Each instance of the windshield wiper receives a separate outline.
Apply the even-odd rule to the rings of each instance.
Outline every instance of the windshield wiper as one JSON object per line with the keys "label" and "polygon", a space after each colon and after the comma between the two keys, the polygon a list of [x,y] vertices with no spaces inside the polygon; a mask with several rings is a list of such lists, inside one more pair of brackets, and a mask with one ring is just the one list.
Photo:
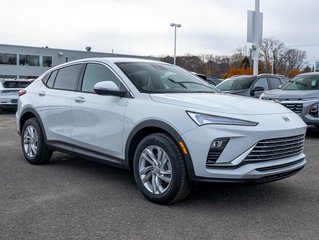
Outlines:
{"label": "windshield wiper", "polygon": [[181,86],[186,89],[188,88],[180,82],[176,82],[176,81],[170,78],[167,78],[167,79],[175,84],[177,84]]}

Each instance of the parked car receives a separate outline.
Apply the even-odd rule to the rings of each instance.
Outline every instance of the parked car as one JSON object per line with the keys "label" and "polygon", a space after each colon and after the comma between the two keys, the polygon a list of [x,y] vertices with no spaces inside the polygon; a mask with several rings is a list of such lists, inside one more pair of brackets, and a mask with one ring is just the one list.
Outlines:
{"label": "parked car", "polygon": [[220,90],[225,93],[237,94],[238,95],[253,97],[259,97],[261,93],[262,93],[266,90],[276,89],[280,86],[286,83],[289,79],[285,77],[280,75],[265,74],[261,74],[257,76],[248,75],[236,76],[226,79],[217,85],[216,87]]}
{"label": "parked car", "polygon": [[18,91],[23,88],[26,88],[31,82],[27,80],[21,80],[7,79],[4,79],[0,80],[0,109],[2,110],[13,109],[17,109],[18,95]]}
{"label": "parked car", "polygon": [[213,78],[206,78],[208,77],[204,74],[195,72],[190,72],[193,74],[199,77],[204,80],[210,84],[213,84],[211,85],[215,86],[221,82],[222,80],[223,79]]}
{"label": "parked car", "polygon": [[207,78],[206,81],[215,86],[216,86],[223,81],[223,79],[213,78]]}
{"label": "parked car", "polygon": [[307,163],[303,150],[306,125],[297,115],[281,105],[255,99],[217,93],[214,87],[185,70],[170,64],[150,60],[123,58],[95,58],[74,61],[52,68],[39,77],[28,87],[20,92],[16,117],[17,129],[21,137],[22,152],[27,161],[32,164],[43,164],[49,161],[53,151],[67,152],[85,158],[104,162],[116,166],[132,170],[139,190],[151,201],[161,204],[169,204],[185,198],[191,190],[191,182],[267,182],[281,179],[295,174]]}
{"label": "parked car", "polygon": [[279,89],[267,91],[259,97],[265,100],[271,100],[280,103],[291,110],[300,115],[305,122],[309,125],[315,125],[319,127],[319,118],[318,114],[319,104],[319,73],[312,72],[298,75]]}

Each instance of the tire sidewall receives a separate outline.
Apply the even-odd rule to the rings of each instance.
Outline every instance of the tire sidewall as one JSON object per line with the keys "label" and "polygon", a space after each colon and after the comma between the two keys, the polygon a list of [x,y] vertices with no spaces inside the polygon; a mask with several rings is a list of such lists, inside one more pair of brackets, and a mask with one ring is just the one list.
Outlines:
{"label": "tire sidewall", "polygon": [[[174,142],[169,140],[165,135],[161,134],[151,134],[143,139],[139,144],[134,155],[133,170],[136,183],[139,189],[145,197],[154,202],[161,204],[166,204],[172,201],[176,196],[179,191],[181,184],[181,165],[180,163],[182,156],[179,150]],[[169,187],[164,193],[160,194],[154,194],[147,190],[141,180],[139,173],[139,159],[141,155],[145,148],[146,148],[152,145],[159,146],[164,150],[169,157],[171,163],[172,169],[172,179]]]}

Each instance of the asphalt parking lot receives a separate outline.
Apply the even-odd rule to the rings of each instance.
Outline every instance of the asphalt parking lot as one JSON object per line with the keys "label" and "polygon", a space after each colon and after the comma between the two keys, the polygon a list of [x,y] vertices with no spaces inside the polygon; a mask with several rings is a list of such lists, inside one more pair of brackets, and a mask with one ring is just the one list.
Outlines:
{"label": "asphalt parking lot", "polygon": [[225,186],[207,185],[197,187],[186,200],[171,206],[161,206],[150,203],[137,191],[132,174],[127,171],[57,153],[53,154],[53,162],[42,166],[32,166],[25,161],[20,149],[19,138],[15,129],[14,113],[0,113],[0,239],[190,239],[259,239],[318,239],[319,233],[318,223],[319,215],[319,147],[319,129],[308,128],[305,147],[308,163],[300,173],[287,179],[268,184],[248,186]]}

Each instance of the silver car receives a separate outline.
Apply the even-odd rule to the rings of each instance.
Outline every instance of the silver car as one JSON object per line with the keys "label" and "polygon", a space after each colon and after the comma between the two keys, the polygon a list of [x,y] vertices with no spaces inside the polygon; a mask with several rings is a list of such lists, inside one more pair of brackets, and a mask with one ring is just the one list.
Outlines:
{"label": "silver car", "polygon": [[264,91],[279,88],[279,86],[285,84],[289,79],[281,75],[269,74],[261,74],[257,76],[247,75],[242,75],[234,76],[230,78],[226,79],[219,83],[216,87],[217,88],[224,93],[234,94],[243,96],[254,97],[258,98]]}
{"label": "silver car", "polygon": [[279,89],[267,91],[259,97],[265,100],[269,100],[280,103],[291,110],[300,115],[305,122],[309,125],[314,125],[319,127],[319,118],[318,114],[319,104],[319,73],[312,72],[298,75]]}
{"label": "silver car", "polygon": [[267,182],[281,179],[297,173],[307,163],[303,151],[306,125],[297,115],[281,105],[255,99],[233,95],[220,94],[213,86],[183,69],[166,63],[140,59],[118,58],[97,58],[74,61],[56,67],[43,74],[20,94],[16,116],[17,129],[21,136],[22,151],[27,161],[32,164],[43,164],[48,162],[53,151],[67,152],[85,158],[104,162],[116,166],[132,170],[139,190],[151,201],[162,204],[172,203],[185,198],[190,191],[192,182],[198,181],[211,182]]}
{"label": "silver car", "polygon": [[27,87],[31,82],[32,81],[26,80],[21,80],[7,79],[3,79],[1,80],[0,81],[0,109],[2,110],[13,109],[17,109],[18,96],[18,92],[19,90]]}

